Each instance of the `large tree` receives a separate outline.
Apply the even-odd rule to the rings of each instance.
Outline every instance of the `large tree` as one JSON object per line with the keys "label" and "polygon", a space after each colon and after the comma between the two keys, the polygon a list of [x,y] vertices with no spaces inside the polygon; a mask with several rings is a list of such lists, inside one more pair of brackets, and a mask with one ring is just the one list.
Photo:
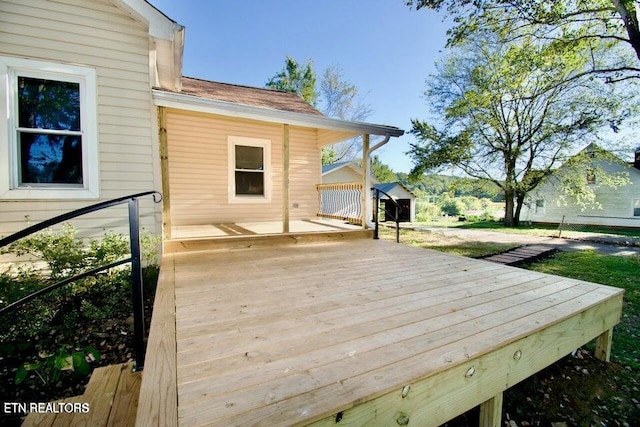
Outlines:
{"label": "large tree", "polygon": [[[297,94],[311,105],[320,109],[325,115],[343,120],[356,121],[364,121],[373,113],[369,105],[364,102],[364,98],[360,93],[358,87],[346,80],[342,70],[335,66],[327,68],[323,74],[318,91],[317,84],[317,77],[313,68],[312,60],[308,60],[306,64],[302,65],[288,55],[285,60],[285,67],[267,81],[266,87],[274,89]],[[362,144],[361,138],[357,137],[331,146],[325,147],[322,152],[322,164],[329,164],[345,160],[353,160],[361,150]]]}
{"label": "large tree", "polygon": [[[454,19],[454,25],[448,32],[450,46],[461,43],[470,37],[474,37],[477,29],[488,25],[509,28],[511,39],[526,36],[534,36],[544,40],[554,40],[570,44],[579,43],[592,40],[597,47],[602,41],[609,42],[610,46],[621,48],[622,54],[608,55],[605,61],[595,56],[605,51],[593,52],[595,61],[582,71],[605,76],[608,82],[640,77],[640,29],[638,21],[638,13],[640,2],[636,0],[560,0],[556,1],[542,0],[404,0],[406,4],[417,9],[425,8],[447,11]],[[635,62],[631,54],[635,54]]]}
{"label": "large tree", "polygon": [[[320,85],[320,96],[322,111],[325,115],[343,120],[356,121],[364,121],[371,115],[372,111],[370,105],[366,104],[357,86],[351,83],[345,79],[343,71],[339,68],[334,66],[328,68],[324,71]],[[353,160],[361,150],[362,146],[362,142],[361,137],[357,137],[331,146],[329,150],[332,154],[332,162],[336,162],[346,160]]]}
{"label": "large tree", "polygon": [[[492,180],[505,194],[505,225],[517,226],[526,195],[540,184],[560,164],[587,142],[597,138],[598,132],[608,125],[615,128],[630,112],[622,107],[629,102],[630,91],[623,91],[621,85],[608,85],[583,73],[591,61],[584,51],[595,49],[593,39],[571,44],[524,35],[514,40],[510,38],[512,32],[500,26],[476,29],[475,34],[459,44],[437,68],[437,73],[429,80],[426,94],[436,115],[440,116],[441,129],[426,121],[413,120],[413,133],[419,141],[410,150],[415,166],[412,174],[417,175],[442,167],[457,167],[472,177]],[[601,49],[607,44],[601,40]]]}
{"label": "large tree", "polygon": [[298,64],[298,62],[288,55],[285,60],[285,67],[266,82],[266,87],[273,89],[297,94],[307,102],[313,106],[317,106],[318,94],[316,86],[316,75],[313,68],[313,64],[310,59],[303,65]]}

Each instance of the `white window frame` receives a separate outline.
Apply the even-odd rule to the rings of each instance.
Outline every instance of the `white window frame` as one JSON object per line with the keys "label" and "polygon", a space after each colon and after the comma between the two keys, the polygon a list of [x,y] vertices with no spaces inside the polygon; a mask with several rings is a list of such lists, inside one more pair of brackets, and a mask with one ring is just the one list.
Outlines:
{"label": "white window frame", "polygon": [[[546,214],[546,200],[543,198],[538,198],[534,200],[534,208],[535,208],[534,212],[535,214],[544,215]],[[542,202],[541,206],[537,205],[540,200]]]}
{"label": "white window frame", "polygon": [[633,198],[631,202],[631,216],[634,218],[640,218],[640,216],[635,215],[636,204],[640,205],[640,198]]}
{"label": "white window frame", "polygon": [[[228,203],[271,203],[271,196],[271,140],[267,139],[245,137],[239,136],[228,136]],[[235,172],[236,172],[235,163],[235,146],[246,146],[259,147],[263,148],[263,159],[264,195],[236,195]]]}
{"label": "white window frame", "polygon": [[[9,119],[0,121],[0,199],[11,200],[86,199],[95,199],[99,197],[99,169],[97,123],[97,94],[96,71],[92,68],[18,58],[0,56],[0,115]],[[19,184],[19,165],[17,141],[18,111],[16,87],[19,76],[78,83],[80,92],[80,106],[81,122],[83,186],[75,186],[50,184],[33,186]]]}

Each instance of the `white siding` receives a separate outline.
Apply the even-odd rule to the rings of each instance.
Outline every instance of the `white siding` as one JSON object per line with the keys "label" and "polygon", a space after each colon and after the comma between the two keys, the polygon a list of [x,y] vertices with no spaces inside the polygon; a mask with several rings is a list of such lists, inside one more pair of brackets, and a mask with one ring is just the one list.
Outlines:
{"label": "white siding", "polygon": [[[603,187],[596,190],[597,201],[602,205],[602,209],[583,209],[571,204],[569,199],[566,206],[559,202],[560,196],[552,182],[548,182],[530,194],[528,201],[529,205],[523,209],[521,219],[536,222],[561,223],[564,219],[565,223],[600,225],[632,227],[640,227],[640,217],[633,217],[633,199],[640,199],[640,171],[634,168],[625,168],[624,171],[629,173],[630,184],[615,189]],[[615,172],[623,170],[621,166],[604,167],[611,172]],[[536,202],[540,199],[544,200],[544,207],[536,209]]]}
{"label": "white siding", "polygon": [[[154,128],[155,112],[151,104],[149,73],[149,30],[127,15],[107,0],[62,0],[56,1],[30,0],[0,0],[0,55],[12,56],[65,64],[74,64],[95,68],[97,74],[98,130],[100,173],[100,199],[83,201],[0,201],[0,236],[21,229],[26,225],[25,214],[34,223],[71,210],[101,201],[137,192],[158,189],[160,181],[153,156],[157,156],[157,136]],[[106,228],[124,231],[127,223],[126,210],[113,208],[95,215],[93,219],[79,219],[76,225],[85,233]],[[159,233],[161,207],[147,200],[141,203],[142,225]]]}
{"label": "white siding", "polygon": [[[257,221],[282,221],[282,153],[283,125],[168,109],[167,114],[167,127],[171,222],[173,226],[210,224],[215,223]],[[229,203],[228,190],[228,136],[267,139],[271,141],[271,175],[272,191],[270,203]],[[290,220],[311,218],[316,215],[318,203],[315,186],[320,180],[320,150],[317,146],[315,129],[306,129],[291,127],[290,132]]]}

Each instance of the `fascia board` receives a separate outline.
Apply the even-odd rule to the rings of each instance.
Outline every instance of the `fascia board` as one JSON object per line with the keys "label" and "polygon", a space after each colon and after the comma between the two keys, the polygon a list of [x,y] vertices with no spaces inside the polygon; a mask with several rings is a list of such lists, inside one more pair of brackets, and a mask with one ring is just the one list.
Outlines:
{"label": "fascia board", "polygon": [[154,89],[152,92],[155,105],[165,107],[255,120],[292,125],[296,126],[329,130],[356,132],[360,134],[385,135],[396,137],[403,135],[404,131],[396,127],[366,123],[345,121],[321,116],[316,116],[305,114],[237,104],[229,102],[214,100],[188,95]]}

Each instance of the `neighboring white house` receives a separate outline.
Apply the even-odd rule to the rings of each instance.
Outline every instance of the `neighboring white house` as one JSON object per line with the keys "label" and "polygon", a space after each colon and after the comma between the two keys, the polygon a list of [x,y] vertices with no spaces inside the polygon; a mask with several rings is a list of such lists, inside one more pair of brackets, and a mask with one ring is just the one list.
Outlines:
{"label": "neighboring white house", "polygon": [[[562,166],[544,183],[529,195],[522,212],[521,219],[526,221],[550,223],[561,223],[614,226],[625,227],[640,227],[640,148],[635,152],[635,159],[633,163],[629,164],[602,161],[598,161],[596,166],[609,173],[628,173],[629,184],[615,188],[600,186],[597,178],[594,174],[586,173],[584,178],[587,183],[594,188],[596,195],[596,201],[601,205],[601,209],[594,208],[582,209],[567,198],[562,198],[563,194],[558,190],[557,177],[564,171]],[[597,146],[589,146],[582,151],[588,150]]]}
{"label": "neighboring white house", "polygon": [[[399,203],[402,209],[400,213],[400,220],[406,222],[414,222],[416,210],[416,196],[408,189],[398,182],[388,183],[381,183],[371,176],[371,182],[374,187],[386,193]],[[322,181],[324,184],[335,183],[345,183],[362,182],[363,170],[352,161],[325,165],[322,166]],[[389,199],[386,195],[380,194],[381,205],[383,205],[387,218],[391,218],[394,214],[394,205],[384,202]]]}

